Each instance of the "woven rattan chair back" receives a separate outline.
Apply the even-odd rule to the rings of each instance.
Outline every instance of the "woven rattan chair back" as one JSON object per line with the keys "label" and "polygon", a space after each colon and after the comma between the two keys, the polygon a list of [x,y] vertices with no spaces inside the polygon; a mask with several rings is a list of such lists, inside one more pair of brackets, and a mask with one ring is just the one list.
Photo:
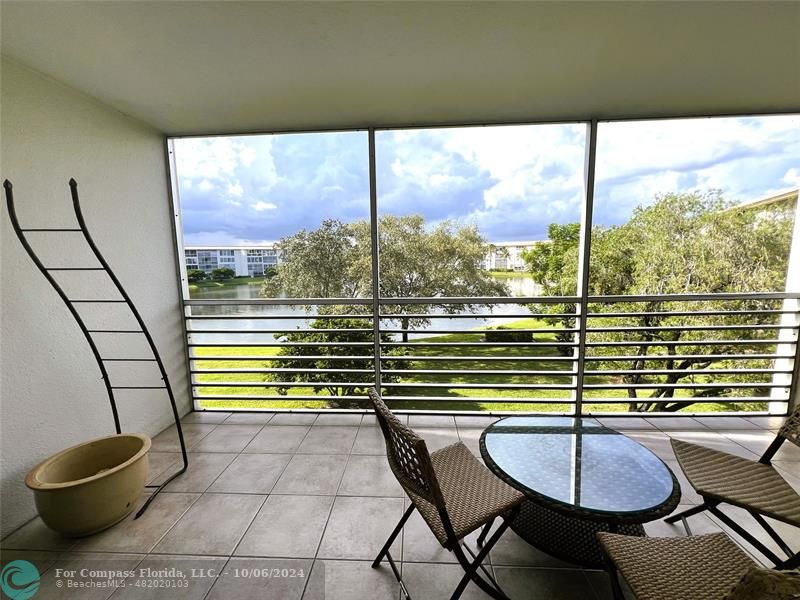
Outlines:
{"label": "woven rattan chair back", "polygon": [[800,446],[800,407],[798,407],[787,419],[779,431],[778,435],[792,442],[796,445]]}
{"label": "woven rattan chair back", "polygon": [[386,442],[387,456],[390,467],[398,481],[409,496],[414,502],[424,501],[430,503],[440,510],[445,509],[445,504],[425,441],[412,430],[404,425],[400,421],[388,408],[375,389],[369,389],[369,397],[373,405]]}

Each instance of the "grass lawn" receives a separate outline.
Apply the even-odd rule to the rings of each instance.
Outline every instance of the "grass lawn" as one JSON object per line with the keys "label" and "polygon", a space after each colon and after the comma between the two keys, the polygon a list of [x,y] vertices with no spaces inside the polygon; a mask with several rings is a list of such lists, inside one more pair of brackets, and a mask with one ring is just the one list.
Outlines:
{"label": "grass lawn", "polygon": [[[570,390],[546,389],[526,389],[458,388],[457,384],[569,384],[572,376],[558,372],[571,370],[571,362],[554,360],[560,356],[554,347],[499,347],[479,345],[463,347],[419,346],[407,348],[405,353],[423,357],[456,357],[527,358],[531,360],[501,360],[395,361],[393,369],[478,370],[542,370],[553,371],[545,375],[507,374],[416,374],[400,376],[397,383],[452,383],[454,387],[431,388],[427,387],[390,388],[386,398],[394,408],[451,410],[565,412],[569,410],[569,405],[564,403],[570,397]],[[330,397],[324,389],[315,394],[312,387],[294,387],[287,389],[287,400],[204,400],[201,404],[206,408],[324,408],[330,405]],[[219,355],[248,357],[263,356],[265,361],[243,360],[197,360],[194,367],[212,369],[265,368],[270,366],[270,358],[279,353],[279,348],[269,347],[261,348],[245,347],[223,348],[205,347],[195,349],[195,357]],[[626,398],[625,390],[589,390],[583,395],[586,408],[595,412],[627,411],[627,404],[591,403],[592,398]],[[232,387],[198,387],[199,395],[278,395],[276,387]],[[262,382],[265,374],[243,373],[229,374],[216,373],[197,375],[197,382]],[[411,344],[425,342],[480,342],[483,334],[463,332],[414,340]],[[508,328],[531,329],[552,327],[539,319],[531,318],[507,324]],[[736,409],[730,405],[717,403],[696,403],[689,410],[700,412],[714,412]],[[612,381],[612,377],[592,376],[586,378],[586,383],[605,383]],[[534,335],[535,342],[553,341],[555,335],[547,333]],[[390,402],[392,395],[411,397],[419,396],[420,400]],[[460,398],[505,398],[503,402],[484,402]],[[290,396],[316,396],[319,400],[289,400]],[[535,403],[514,402],[518,398],[535,398],[543,401]],[[427,395],[448,399],[444,400],[426,400]]]}

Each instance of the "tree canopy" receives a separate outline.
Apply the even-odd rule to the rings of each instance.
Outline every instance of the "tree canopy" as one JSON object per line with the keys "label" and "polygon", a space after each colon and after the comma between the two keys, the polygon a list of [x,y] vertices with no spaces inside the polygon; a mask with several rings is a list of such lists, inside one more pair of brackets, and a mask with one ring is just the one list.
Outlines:
{"label": "tree canopy", "polygon": [[[474,225],[460,225],[447,220],[429,228],[421,215],[396,216],[385,215],[379,218],[379,255],[381,296],[389,298],[417,298],[496,296],[509,294],[506,285],[494,279],[483,267],[487,243]],[[369,223],[363,219],[351,224],[336,220],[325,220],[317,230],[300,232],[281,240],[282,259],[277,268],[277,275],[266,282],[263,289],[265,295],[275,297],[283,293],[291,297],[335,297],[350,298],[371,296],[371,248]],[[433,307],[449,314],[474,309],[468,304],[453,305],[433,302],[422,305],[387,305],[383,307],[384,314],[411,313],[420,314],[429,313]],[[426,317],[398,317],[402,329],[426,325],[430,321]],[[409,338],[403,334],[404,342]]]}
{"label": "tree canopy", "polygon": [[352,298],[365,295],[358,269],[365,249],[357,244],[353,226],[338,220],[328,219],[323,221],[318,229],[309,231],[304,229],[293,235],[280,240],[281,260],[277,267],[277,273],[266,281],[262,289],[263,296],[278,297],[284,294],[290,297],[323,298]]}
{"label": "tree canopy", "polygon": [[[455,296],[459,297],[494,296],[509,293],[505,285],[493,279],[483,267],[486,244],[476,227],[459,225],[446,221],[429,229],[420,215],[400,216],[385,215],[379,221],[381,296],[391,298]],[[277,273],[263,284],[262,293],[273,298],[285,294],[291,297],[353,298],[370,296],[372,289],[372,262],[370,227],[366,220],[350,224],[335,220],[325,220],[317,230],[301,232],[281,240],[282,260],[277,267]],[[282,342],[314,344],[306,346],[282,346],[278,352],[282,357],[303,356],[320,356],[318,360],[310,362],[304,359],[275,361],[275,365],[297,370],[266,375],[267,381],[326,383],[314,389],[315,393],[324,390],[335,399],[330,401],[336,406],[351,406],[356,402],[346,397],[365,394],[365,388],[355,385],[370,378],[363,370],[373,368],[373,360],[357,357],[372,354],[365,346],[346,346],[348,342],[372,342],[371,320],[357,317],[359,306],[318,306],[321,315],[344,314],[353,317],[316,319],[310,324],[313,331],[289,333],[280,337]],[[429,323],[429,318],[406,315],[429,313],[433,307],[449,313],[473,309],[470,305],[440,304],[434,300],[428,305],[383,305],[383,314],[404,313],[397,318],[401,325],[403,341],[408,341],[407,329]],[[384,368],[399,368],[390,360],[384,360]],[[382,334],[382,342],[391,342],[391,334]],[[331,373],[330,369],[347,369],[348,372]],[[279,393],[285,393],[289,386],[278,386]],[[383,381],[393,381],[397,378],[385,375]]]}
{"label": "tree canopy", "polygon": [[[364,395],[371,384],[360,386],[355,384],[369,382],[374,365],[371,346],[351,346],[352,343],[372,343],[373,337],[370,317],[315,319],[310,325],[311,332],[298,331],[280,336],[282,342],[310,344],[306,346],[282,346],[278,354],[284,359],[268,362],[269,367],[287,369],[280,372],[267,374],[264,381],[285,382],[303,382],[325,384],[324,387],[313,387],[313,393],[325,391],[334,398],[329,402],[332,407],[347,408],[357,406],[358,402],[346,397],[357,395]],[[384,360],[383,367],[389,369],[401,368],[392,360]],[[397,381],[397,376],[384,374],[382,380],[386,382]],[[276,385],[279,394],[286,394],[291,387]],[[317,360],[310,361],[299,357],[318,356]],[[389,336],[384,334],[381,341],[390,342]]]}
{"label": "tree canopy", "polygon": [[[781,291],[784,285],[790,243],[793,207],[788,205],[771,206],[767,211],[735,208],[716,192],[659,195],[652,205],[637,208],[628,222],[616,227],[595,227],[592,232],[589,295],[658,295],[667,294]],[[628,388],[631,410],[676,410],[686,405],[687,398],[677,399],[674,384],[687,377],[701,384],[712,380],[686,372],[694,368],[705,368],[724,359],[711,357],[734,351],[765,349],[763,345],[727,345],[731,331],[696,328],[702,326],[754,324],[752,316],[735,314],[712,317],[641,316],[615,318],[613,325],[637,328],[623,332],[590,333],[592,341],[641,341],[643,346],[626,349],[626,354],[638,354],[628,369],[635,372],[654,367],[671,372],[657,377],[634,373],[623,376],[624,383],[663,383],[641,399],[636,389]],[[548,295],[573,295],[577,278],[578,224],[550,225],[548,243],[542,243],[524,256],[532,276]],[[767,307],[763,300],[705,302],[702,307],[667,302],[633,303],[593,306],[592,311],[666,312],[670,310],[750,310]],[[658,352],[675,355],[676,345],[667,343],[660,346],[656,342],[674,342],[679,340],[699,342],[681,346],[681,354],[696,355],[689,359],[656,361],[644,359],[649,354]],[[741,329],[733,334],[739,339],[756,341],[770,338],[775,329]],[[692,390],[693,397],[733,394],[734,390],[708,387]],[[542,312],[574,312],[574,306],[551,306]],[[566,327],[573,327],[574,318],[552,318]],[[598,347],[593,350],[598,354],[615,354],[614,348]],[[746,381],[749,377],[737,375],[725,381]],[[759,324],[774,324],[774,316]],[[669,325],[669,330],[647,329]],[[719,344],[702,344],[710,340],[723,342]],[[620,369],[620,362],[609,363]]]}

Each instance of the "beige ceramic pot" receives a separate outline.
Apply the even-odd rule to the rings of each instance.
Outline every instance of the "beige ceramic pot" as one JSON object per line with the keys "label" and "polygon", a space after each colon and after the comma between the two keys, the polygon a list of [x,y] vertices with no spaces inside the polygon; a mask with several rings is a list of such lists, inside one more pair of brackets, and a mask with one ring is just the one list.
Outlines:
{"label": "beige ceramic pot", "polygon": [[34,467],[26,476],[26,484],[34,493],[37,510],[45,524],[52,529],[70,537],[84,536],[106,529],[126,517],[133,509],[145,486],[148,470],[148,454],[151,444],[150,438],[141,434],[120,434],[89,441],[62,451]]}

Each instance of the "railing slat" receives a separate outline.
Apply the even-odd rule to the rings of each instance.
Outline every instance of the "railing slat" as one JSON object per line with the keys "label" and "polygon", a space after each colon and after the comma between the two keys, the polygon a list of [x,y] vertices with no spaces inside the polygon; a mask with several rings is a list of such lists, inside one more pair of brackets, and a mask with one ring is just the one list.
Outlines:
{"label": "railing slat", "polygon": [[[775,360],[793,360],[800,323],[785,320],[785,316],[799,313],[780,304],[783,300],[800,298],[795,292],[742,293],[617,296],[589,296],[586,300],[587,325],[583,361],[594,368],[576,370],[577,327],[552,326],[552,319],[573,319],[575,313],[542,313],[536,306],[577,305],[579,297],[544,297],[357,298],[186,300],[186,322],[199,328],[188,329],[193,397],[195,401],[230,401],[256,403],[360,402],[368,400],[363,391],[374,384],[375,362],[383,364],[381,383],[389,402],[432,407],[422,412],[436,411],[436,406],[514,404],[548,411],[577,405],[568,392],[583,389],[582,405],[624,406],[633,403],[666,403],[670,405],[764,403],[786,401],[793,368]],[[278,339],[235,341],[239,335],[359,335],[358,341],[282,342]],[[224,376],[303,374],[312,368],[316,381],[224,381]],[[308,348],[310,353],[296,356],[278,354],[230,355],[224,349],[241,347],[254,351],[281,348]],[[635,340],[631,335],[688,332],[705,339]],[[318,330],[307,325],[316,320],[353,319],[359,324],[356,328],[323,327]],[[671,317],[670,325],[620,325],[619,319],[639,319],[647,317]],[[317,355],[312,348],[364,352],[378,345],[383,355]],[[314,307],[339,305],[357,308],[360,314],[314,314]],[[490,317],[493,324],[530,318],[533,327],[500,329],[482,324]],[[485,335],[539,335],[529,341],[483,341]],[[435,324],[428,327],[397,327],[400,318],[426,319]],[[711,363],[700,368],[668,369],[664,366],[681,361]],[[233,307],[234,314],[190,314],[204,308]],[[477,312],[481,306],[520,307],[502,314]],[[723,305],[750,300],[761,307],[751,311]],[[647,398],[647,390],[669,390],[679,397]],[[226,335],[224,342],[196,341],[192,335]],[[475,319],[474,329],[469,323],[453,328],[445,321]],[[269,314],[271,307],[294,307],[291,313]],[[235,328],[237,319],[257,322],[256,327]],[[325,388],[335,388],[355,395],[329,396]],[[281,327],[281,319],[302,322],[298,328]],[[642,310],[642,303],[656,303],[666,310]],[[648,369],[625,368],[625,362],[643,362]],[[334,381],[338,377],[355,376],[368,381]],[[720,317],[703,324],[692,320],[697,317]],[[216,319],[223,327],[215,330],[204,323]],[[470,396],[468,390],[488,390],[488,395]],[[616,396],[631,391],[646,397]],[[436,313],[426,306],[449,307]],[[627,383],[622,377],[637,377],[636,383]],[[735,315],[736,323],[718,322]],[[455,342],[439,336],[460,335]],[[620,339],[597,339],[603,333]],[[401,333],[413,336],[407,341],[399,340]],[[764,381],[742,381],[759,375]],[[377,341],[378,334],[394,337]],[[314,363],[327,364],[324,368],[314,369]],[[788,340],[777,332],[791,332]],[[715,396],[688,396],[699,392]],[[554,356],[542,355],[541,350],[552,352]]]}

